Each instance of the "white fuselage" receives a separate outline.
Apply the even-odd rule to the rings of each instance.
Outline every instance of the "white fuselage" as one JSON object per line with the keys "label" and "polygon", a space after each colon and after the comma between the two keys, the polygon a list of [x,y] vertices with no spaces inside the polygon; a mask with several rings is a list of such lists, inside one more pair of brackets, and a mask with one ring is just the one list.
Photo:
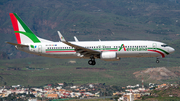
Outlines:
{"label": "white fuselage", "polygon": [[[169,54],[175,51],[174,50],[174,49],[168,46],[161,42],[153,41],[137,41],[134,40],[130,41],[86,41],[74,42],[70,42],[76,45],[94,50],[100,51],[105,52],[103,51],[112,52],[116,52],[118,58],[129,57],[164,57]],[[48,43],[27,43],[25,44],[30,46],[29,47],[25,47],[21,48],[22,47],[15,47],[19,50],[24,51],[28,53],[34,54],[47,57],[58,58],[90,58],[88,57],[84,57],[83,55],[79,55],[77,51],[74,50],[74,48],[67,45],[61,42],[50,42]]]}

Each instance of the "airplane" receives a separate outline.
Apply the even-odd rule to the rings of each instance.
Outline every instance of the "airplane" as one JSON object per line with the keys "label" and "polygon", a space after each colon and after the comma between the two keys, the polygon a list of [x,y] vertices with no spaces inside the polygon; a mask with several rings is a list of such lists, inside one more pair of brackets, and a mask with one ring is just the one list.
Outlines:
{"label": "airplane", "polygon": [[57,31],[61,41],[57,42],[55,42],[41,38],[35,35],[26,25],[16,13],[10,13],[10,16],[11,20],[14,30],[17,41],[17,43],[7,42],[6,43],[10,44],[15,46],[15,48],[21,51],[27,52],[28,53],[46,57],[57,58],[64,58],[62,59],[71,58],[81,58],[90,59],[88,62],[89,65],[95,65],[96,63],[95,59],[99,59],[107,61],[117,61],[121,59],[121,58],[132,57],[156,57],[156,63],[159,63],[159,58],[163,58],[167,55],[171,54],[176,50],[164,43],[156,41],[140,40],[129,40],[121,41],[123,40],[117,41],[101,41],[99,38],[99,41],[80,41],[75,37],[74,36],[75,41],[71,42],[66,40],[59,31]]}

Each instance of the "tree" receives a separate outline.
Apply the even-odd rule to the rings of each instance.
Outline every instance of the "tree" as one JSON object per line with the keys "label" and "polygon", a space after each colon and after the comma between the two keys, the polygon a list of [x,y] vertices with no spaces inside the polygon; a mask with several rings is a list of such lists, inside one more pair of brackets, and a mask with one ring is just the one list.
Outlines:
{"label": "tree", "polygon": [[8,83],[4,82],[4,86],[6,86],[6,84]]}
{"label": "tree", "polygon": [[68,85],[65,81],[63,84],[64,87],[68,86]]}

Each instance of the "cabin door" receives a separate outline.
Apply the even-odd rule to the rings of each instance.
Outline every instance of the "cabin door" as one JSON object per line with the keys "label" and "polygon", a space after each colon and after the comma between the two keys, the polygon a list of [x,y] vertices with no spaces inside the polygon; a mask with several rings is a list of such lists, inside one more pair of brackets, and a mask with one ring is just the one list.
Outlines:
{"label": "cabin door", "polygon": [[42,45],[39,45],[38,48],[38,52],[41,53],[42,53]]}

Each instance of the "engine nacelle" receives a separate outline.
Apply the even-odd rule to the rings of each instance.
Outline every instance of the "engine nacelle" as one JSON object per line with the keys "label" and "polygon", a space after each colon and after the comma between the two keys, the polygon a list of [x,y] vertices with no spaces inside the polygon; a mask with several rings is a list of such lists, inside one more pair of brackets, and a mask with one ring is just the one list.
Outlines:
{"label": "engine nacelle", "polygon": [[117,53],[115,52],[102,52],[100,56],[101,59],[107,61],[115,61],[119,60],[119,57],[117,57]]}

